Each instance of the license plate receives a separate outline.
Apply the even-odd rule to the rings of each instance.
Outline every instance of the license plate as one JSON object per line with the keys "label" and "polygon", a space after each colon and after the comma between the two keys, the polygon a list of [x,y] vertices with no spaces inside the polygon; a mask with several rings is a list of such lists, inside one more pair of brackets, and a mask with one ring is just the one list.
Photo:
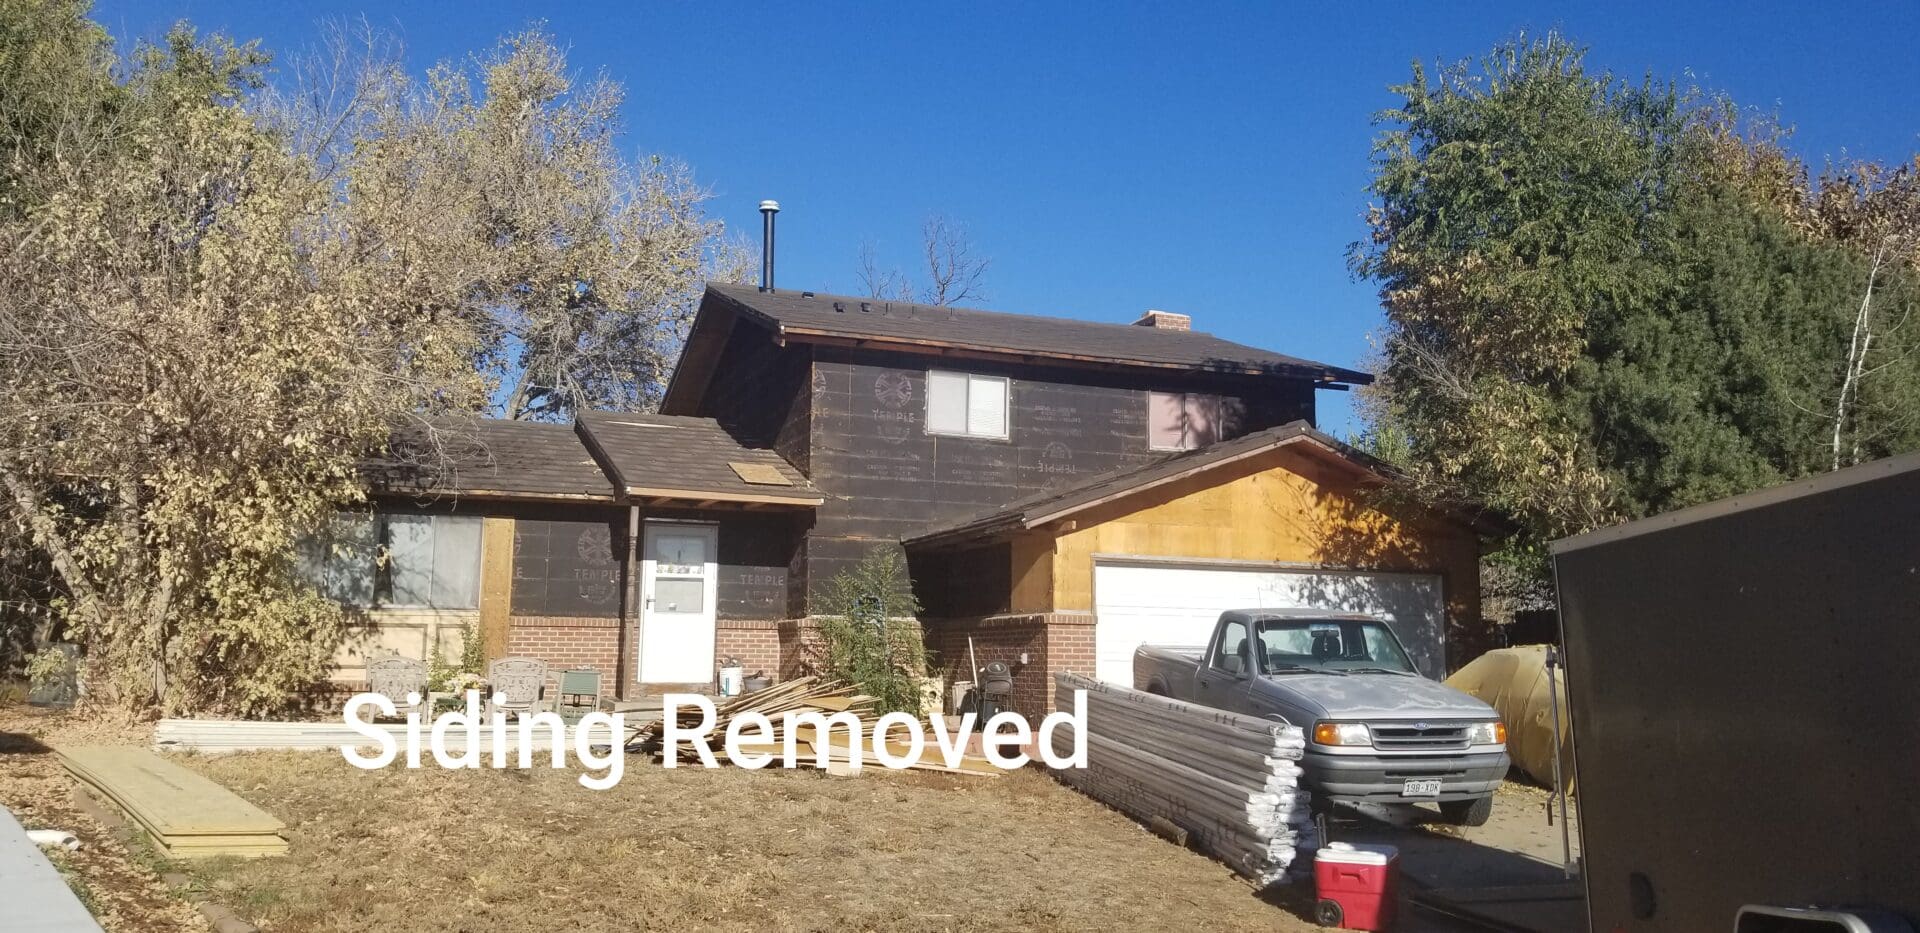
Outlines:
{"label": "license plate", "polygon": [[1442,783],[1440,779],[1412,779],[1405,781],[1402,792],[1402,797],[1436,797],[1441,793]]}

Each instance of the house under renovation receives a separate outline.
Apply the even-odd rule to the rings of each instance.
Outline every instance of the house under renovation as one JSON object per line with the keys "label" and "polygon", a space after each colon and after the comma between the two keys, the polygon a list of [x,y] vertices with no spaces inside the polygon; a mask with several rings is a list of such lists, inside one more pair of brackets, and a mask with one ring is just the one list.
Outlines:
{"label": "house under renovation", "polygon": [[946,668],[1003,659],[1015,668],[1015,706],[1034,714],[1051,707],[1052,673],[1065,669],[1130,684],[1132,650],[1143,642],[1198,643],[1223,608],[1310,606],[1377,613],[1390,622],[1424,673],[1445,674],[1451,642],[1478,625],[1481,526],[1474,517],[1395,501],[1390,469],[1314,428],[1316,394],[1368,383],[1366,374],[1226,341],[1193,328],[1187,316],[1150,310],[1131,323],[1101,323],[718,284],[707,289],[658,414],[583,413],[570,425],[483,420],[444,427],[447,470],[379,470],[373,510],[343,516],[315,569],[333,597],[366,610],[367,625],[341,653],[340,680],[359,681],[369,656],[457,651],[463,623],[472,625],[490,657],[517,655],[601,671],[621,696],[707,686],[726,657],[777,679],[807,664],[815,588],[879,547],[905,550],[929,647]]}

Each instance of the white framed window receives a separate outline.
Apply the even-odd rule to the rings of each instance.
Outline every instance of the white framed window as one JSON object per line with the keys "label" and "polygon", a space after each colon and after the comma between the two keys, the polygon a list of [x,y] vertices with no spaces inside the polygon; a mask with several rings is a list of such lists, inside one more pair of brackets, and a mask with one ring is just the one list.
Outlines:
{"label": "white framed window", "polygon": [[927,373],[927,393],[926,430],[932,434],[1001,439],[1009,438],[1009,378],[933,370]]}
{"label": "white framed window", "polygon": [[1156,450],[1188,450],[1209,445],[1220,440],[1225,408],[1221,396],[1209,394],[1164,392],[1149,392],[1149,432],[1150,448]]}

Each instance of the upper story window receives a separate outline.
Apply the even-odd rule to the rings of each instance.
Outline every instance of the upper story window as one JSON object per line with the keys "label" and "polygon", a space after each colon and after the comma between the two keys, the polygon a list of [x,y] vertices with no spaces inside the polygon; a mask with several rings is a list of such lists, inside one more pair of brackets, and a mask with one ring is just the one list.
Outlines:
{"label": "upper story window", "polygon": [[1205,446],[1220,441],[1225,411],[1222,397],[1210,394],[1161,392],[1149,392],[1149,430],[1150,448],[1157,450],[1187,450]]}
{"label": "upper story window", "polygon": [[1009,438],[1009,380],[1005,377],[991,376],[934,370],[927,373],[927,432],[936,434],[1001,439]]}
{"label": "upper story window", "polygon": [[482,519],[468,516],[340,513],[318,534],[302,544],[301,571],[327,597],[345,605],[362,608],[404,608],[471,609],[477,607]]}

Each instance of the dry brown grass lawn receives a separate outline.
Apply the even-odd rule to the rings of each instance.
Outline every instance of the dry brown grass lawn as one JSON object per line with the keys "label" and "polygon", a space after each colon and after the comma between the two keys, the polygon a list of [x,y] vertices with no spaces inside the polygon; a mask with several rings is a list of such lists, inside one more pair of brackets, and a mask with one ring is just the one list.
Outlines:
{"label": "dry brown grass lawn", "polygon": [[[269,931],[625,931],[649,929],[846,930],[1309,930],[1299,891],[1263,899],[1219,864],[1156,838],[1128,819],[1031,770],[995,779],[884,771],[843,778],[812,772],[664,769],[638,756],[629,757],[623,782],[608,791],[587,791],[568,771],[359,771],[332,752],[178,758],[288,823],[292,853],[284,858],[183,862],[198,889]],[[72,805],[72,786],[50,754],[27,751],[0,754],[0,800],[33,824],[78,828],[89,843],[72,868],[106,911],[111,932],[206,930],[205,923],[156,877],[142,853],[121,846]],[[0,732],[37,735],[48,742],[145,742],[151,727],[109,727],[0,709]]]}
{"label": "dry brown grass lawn", "polygon": [[1249,930],[1312,929],[1294,913],[1261,898],[1217,863],[1160,840],[1119,815],[1032,771],[991,779],[886,772],[841,778],[812,772],[664,769],[634,756],[620,785],[598,793],[577,785],[574,771],[358,771],[333,754],[276,753],[187,759],[189,764],[289,823],[293,853],[281,859],[200,863],[193,871],[222,901],[269,930],[514,931],[734,928],[756,930],[866,929]]}
{"label": "dry brown grass lawn", "polygon": [[[81,851],[55,857],[72,886],[109,933],[168,933],[209,930],[209,926],[192,907],[174,895],[157,876],[152,851],[124,845],[77,804],[75,783],[62,769],[49,748],[63,744],[108,744],[137,743],[151,738],[151,726],[46,713],[21,707],[0,707],[0,804],[12,811],[27,828],[58,828],[74,832],[84,842]],[[7,929],[4,914],[0,914],[0,929]]]}

